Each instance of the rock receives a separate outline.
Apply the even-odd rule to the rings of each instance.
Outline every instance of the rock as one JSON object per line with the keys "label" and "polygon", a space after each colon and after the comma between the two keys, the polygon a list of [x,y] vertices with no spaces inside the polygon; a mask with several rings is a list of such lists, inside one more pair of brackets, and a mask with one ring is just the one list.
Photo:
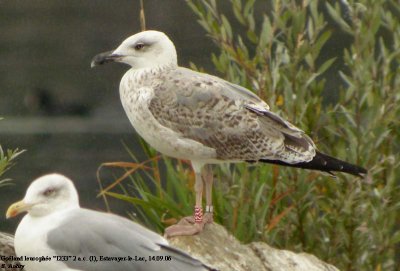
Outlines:
{"label": "rock", "polygon": [[20,268],[14,268],[10,266],[16,266],[20,264],[19,262],[13,260],[9,261],[3,261],[4,257],[15,257],[16,255],[14,249],[14,239],[12,235],[5,233],[0,232],[0,271],[20,271]]}
{"label": "rock", "polygon": [[229,234],[225,228],[220,225],[214,223],[206,226],[204,231],[200,234],[193,236],[170,237],[168,241],[174,246],[185,251],[206,264],[221,271],[247,271],[251,270],[262,271],[339,271],[337,268],[322,261],[312,255],[305,253],[296,253],[286,250],[281,250],[273,248],[262,242],[255,242],[245,245],[240,243],[236,238]]}
{"label": "rock", "polygon": [[[322,261],[310,254],[304,253],[295,253],[291,251],[275,249],[262,242],[255,242],[245,245],[240,243],[236,238],[229,234],[225,228],[220,225],[214,223],[206,226],[205,230],[200,234],[193,236],[185,236],[169,238],[170,244],[190,254],[211,267],[221,271],[325,271],[339,271],[337,268]],[[0,232],[0,256],[15,256],[15,254],[12,235],[6,234]],[[0,271],[20,271],[20,269],[12,268],[7,268],[10,264],[14,265],[19,264],[14,261],[3,262],[0,258]]]}
{"label": "rock", "polygon": [[267,270],[276,271],[280,270],[295,271],[340,271],[337,268],[320,260],[313,255],[306,253],[296,253],[291,251],[285,250],[276,249],[271,247],[265,243],[261,242],[254,242],[248,245],[264,264],[265,268],[259,270]]}

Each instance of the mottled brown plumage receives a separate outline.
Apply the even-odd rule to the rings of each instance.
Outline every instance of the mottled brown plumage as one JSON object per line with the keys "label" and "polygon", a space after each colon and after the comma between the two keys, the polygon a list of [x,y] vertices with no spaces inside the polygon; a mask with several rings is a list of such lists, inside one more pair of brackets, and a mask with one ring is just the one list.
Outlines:
{"label": "mottled brown plumage", "polygon": [[[190,160],[196,175],[195,192],[196,190],[195,220],[189,218],[177,225],[169,227],[166,231],[166,235],[190,235],[201,231],[206,223],[212,222],[212,201],[211,197],[212,175],[209,165],[224,162],[258,161],[295,167],[319,170],[331,173],[331,171],[342,171],[359,176],[367,170],[317,152],[314,142],[301,130],[271,111],[266,103],[249,90],[214,76],[179,67],[177,63],[177,56],[174,44],[165,34],[157,31],[144,31],[128,38],[112,53],[100,54],[93,59],[92,66],[114,61],[126,63],[132,67],[123,77],[120,84],[121,102],[130,121],[137,132],[147,143],[160,152],[171,157]],[[201,221],[201,217],[203,182],[206,190],[206,209],[205,220]]]}
{"label": "mottled brown plumage", "polygon": [[[194,140],[216,150],[216,159],[230,161],[258,160],[263,159],[278,159],[290,163],[310,161],[315,154],[313,142],[300,130],[271,112],[266,104],[256,96],[245,89],[209,75],[198,73],[182,68],[174,68],[143,79],[142,84],[150,86],[154,91],[154,95],[149,105],[149,109],[158,122],[163,126],[167,127],[184,137]],[[158,84],[158,80],[163,84]]]}

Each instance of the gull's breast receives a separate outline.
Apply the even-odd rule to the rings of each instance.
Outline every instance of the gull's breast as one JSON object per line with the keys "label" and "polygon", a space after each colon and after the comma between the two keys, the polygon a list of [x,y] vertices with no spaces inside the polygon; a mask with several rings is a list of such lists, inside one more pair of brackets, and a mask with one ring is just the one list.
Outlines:
{"label": "gull's breast", "polygon": [[120,88],[120,96],[123,107],[132,125],[140,136],[149,144],[158,151],[166,155],[180,159],[197,160],[205,160],[214,159],[216,155],[215,149],[205,146],[201,143],[184,137],[179,133],[172,130],[160,124],[154,117],[149,108],[151,100],[154,96],[154,89],[148,84],[143,84],[142,79],[148,76],[144,73],[130,70],[124,76],[121,81]]}

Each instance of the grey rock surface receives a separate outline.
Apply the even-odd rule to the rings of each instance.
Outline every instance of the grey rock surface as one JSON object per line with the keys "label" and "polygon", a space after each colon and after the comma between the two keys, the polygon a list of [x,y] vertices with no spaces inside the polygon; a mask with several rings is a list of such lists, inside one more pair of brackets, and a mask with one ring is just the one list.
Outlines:
{"label": "grey rock surface", "polygon": [[[220,225],[214,223],[206,226],[203,232],[194,236],[182,236],[169,238],[170,244],[188,253],[211,267],[221,271],[320,271],[340,271],[336,267],[320,260],[313,255],[305,253],[296,253],[291,251],[276,249],[263,242],[255,242],[248,244],[242,244],[237,239],[227,232],[225,228]],[[6,234],[0,232],[0,256],[15,256],[13,241],[12,235]],[[6,268],[11,264],[15,265],[18,262],[4,262],[0,260],[0,267],[0,271],[16,271],[20,269]],[[5,263],[5,268],[1,266]]]}
{"label": "grey rock surface", "polygon": [[215,223],[207,225],[202,233],[194,236],[189,236],[173,237],[168,239],[170,244],[187,252],[208,265],[221,271],[283,271],[338,271],[339,269],[318,259],[318,258],[310,254],[304,253],[297,253],[290,251],[273,248],[267,244],[262,242],[254,242],[246,245],[241,243],[224,228],[220,225]]}
{"label": "grey rock surface", "polygon": [[14,266],[19,265],[19,263],[15,261],[2,261],[3,257],[16,256],[15,254],[14,247],[14,240],[12,235],[6,233],[0,232],[0,271],[16,271],[21,269],[19,268],[15,268],[11,267]]}

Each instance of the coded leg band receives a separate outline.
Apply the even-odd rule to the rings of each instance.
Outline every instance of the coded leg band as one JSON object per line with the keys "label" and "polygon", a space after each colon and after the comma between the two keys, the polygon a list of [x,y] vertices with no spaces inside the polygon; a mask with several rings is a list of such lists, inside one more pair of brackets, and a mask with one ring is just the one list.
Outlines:
{"label": "coded leg band", "polygon": [[203,211],[202,207],[196,206],[195,205],[194,212],[194,219],[196,223],[201,223],[203,220]]}

